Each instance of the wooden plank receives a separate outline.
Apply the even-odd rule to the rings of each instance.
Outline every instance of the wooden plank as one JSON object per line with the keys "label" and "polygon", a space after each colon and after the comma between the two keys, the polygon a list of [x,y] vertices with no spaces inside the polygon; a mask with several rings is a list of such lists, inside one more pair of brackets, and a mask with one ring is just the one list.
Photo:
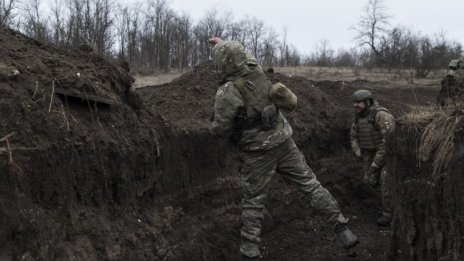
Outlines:
{"label": "wooden plank", "polygon": [[106,98],[93,94],[83,93],[76,90],[70,89],[57,88],[56,90],[55,88],[55,93],[57,93],[66,96],[77,98],[84,100],[92,101],[96,102],[110,105],[114,105],[118,103],[114,99]]}

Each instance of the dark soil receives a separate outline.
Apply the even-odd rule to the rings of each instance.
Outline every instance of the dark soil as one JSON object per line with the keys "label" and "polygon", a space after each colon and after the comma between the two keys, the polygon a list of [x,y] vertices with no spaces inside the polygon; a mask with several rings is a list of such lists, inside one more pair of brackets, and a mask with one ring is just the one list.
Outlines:
{"label": "dark soil", "polygon": [[[136,95],[131,88],[133,79],[119,64],[85,47],[75,50],[65,50],[29,39],[14,31],[0,28],[0,53],[5,70],[0,72],[0,139],[14,133],[0,142],[0,260],[237,260],[240,220],[240,188],[238,184],[238,165],[233,144],[215,138],[208,132],[218,80],[210,63],[201,64],[171,83],[138,89]],[[268,222],[263,239],[263,260],[380,260],[387,254],[391,231],[377,228],[375,224],[375,201],[359,184],[359,163],[354,161],[349,150],[348,135],[352,114],[350,94],[359,87],[374,90],[382,104],[399,116],[417,106],[434,102],[440,86],[394,86],[390,83],[361,81],[345,82],[330,81],[320,82],[277,74],[269,74],[271,81],[282,81],[298,95],[299,109],[286,115],[294,129],[294,137],[322,184],[332,192],[351,221],[351,228],[362,240],[355,253],[343,251],[318,214],[309,208],[309,200],[276,178],[270,193],[269,206],[274,222]]]}

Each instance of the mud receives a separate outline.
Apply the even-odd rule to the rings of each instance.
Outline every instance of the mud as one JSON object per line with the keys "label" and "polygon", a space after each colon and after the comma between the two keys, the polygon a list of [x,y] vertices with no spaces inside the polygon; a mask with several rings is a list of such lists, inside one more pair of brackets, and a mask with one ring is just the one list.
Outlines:
{"label": "mud", "polygon": [[[237,260],[240,220],[240,188],[238,184],[238,162],[234,153],[235,147],[226,141],[214,138],[208,131],[218,80],[211,63],[205,62],[168,84],[141,88],[134,94],[133,79],[119,64],[85,47],[75,50],[64,50],[29,39],[12,30],[0,29],[0,55],[4,57],[0,80],[0,107],[1,111],[0,138],[13,134],[0,142],[0,260]],[[440,86],[400,86],[387,82],[351,81],[313,81],[300,77],[290,77],[279,74],[269,74],[271,81],[281,81],[292,89],[299,98],[298,110],[286,115],[294,129],[294,137],[319,179],[337,198],[362,242],[354,253],[343,252],[319,215],[310,209],[308,199],[279,180],[275,180],[270,193],[269,206],[273,219],[267,226],[263,241],[263,260],[353,260],[380,260],[388,253],[391,231],[377,228],[374,223],[376,202],[359,184],[359,163],[352,159],[347,139],[352,115],[350,94],[358,88],[372,89],[384,105],[400,116],[418,106],[423,106],[435,101]]]}

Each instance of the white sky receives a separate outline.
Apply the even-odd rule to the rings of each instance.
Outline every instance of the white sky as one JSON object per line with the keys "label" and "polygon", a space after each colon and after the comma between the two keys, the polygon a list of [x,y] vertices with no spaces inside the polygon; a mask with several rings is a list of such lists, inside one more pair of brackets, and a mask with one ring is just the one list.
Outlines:
{"label": "white sky", "polygon": [[[225,10],[232,11],[236,21],[248,14],[264,21],[266,25],[274,28],[280,36],[283,31],[283,27],[287,28],[287,41],[304,54],[309,54],[322,39],[328,40],[334,51],[341,47],[347,48],[354,47],[353,38],[356,33],[348,28],[356,24],[359,17],[364,11],[368,0],[288,0],[276,1],[254,0],[168,0],[170,8],[178,12],[184,11],[190,14],[196,23],[210,9],[215,8],[219,11]],[[386,12],[392,16],[391,25],[402,25],[415,31],[430,35],[444,31],[447,38],[464,44],[464,0],[385,0]]]}

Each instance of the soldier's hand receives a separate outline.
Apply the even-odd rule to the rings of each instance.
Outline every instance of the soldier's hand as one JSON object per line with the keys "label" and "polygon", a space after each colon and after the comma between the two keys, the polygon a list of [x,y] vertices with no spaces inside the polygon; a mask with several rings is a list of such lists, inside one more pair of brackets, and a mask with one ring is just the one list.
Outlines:
{"label": "soldier's hand", "polygon": [[375,169],[379,169],[381,167],[379,166],[374,162],[373,163],[372,161],[371,168]]}
{"label": "soldier's hand", "polygon": [[357,150],[354,152],[356,156],[356,157],[361,158],[361,152],[359,148],[358,150]]}
{"label": "soldier's hand", "polygon": [[210,39],[209,38],[208,43],[209,43],[211,47],[213,47],[218,43],[222,41],[223,40],[219,37],[214,37]]}
{"label": "soldier's hand", "polygon": [[213,112],[210,118],[210,122],[213,122],[214,120],[215,113]]}

